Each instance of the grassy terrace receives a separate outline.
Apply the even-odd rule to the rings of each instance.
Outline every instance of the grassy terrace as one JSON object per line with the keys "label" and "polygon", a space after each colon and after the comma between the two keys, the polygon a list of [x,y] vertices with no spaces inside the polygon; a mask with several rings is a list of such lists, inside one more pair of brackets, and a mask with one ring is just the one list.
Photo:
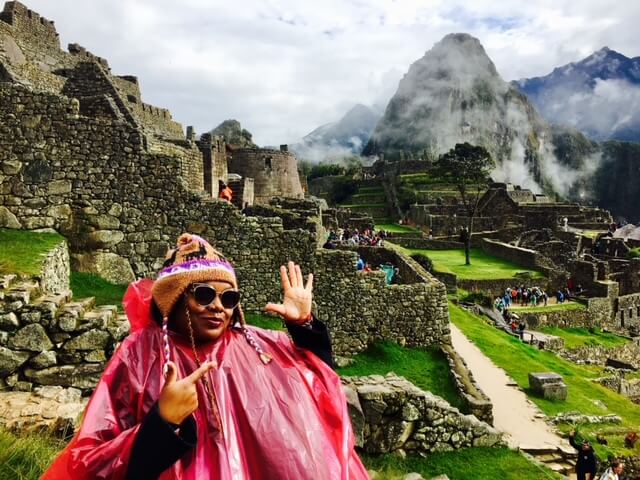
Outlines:
{"label": "grassy terrace", "polygon": [[454,406],[461,408],[461,403],[449,374],[449,367],[446,359],[438,348],[427,349],[405,348],[391,342],[384,342],[373,345],[366,351],[355,356],[355,361],[352,365],[337,370],[341,376],[361,376],[375,374],[385,375],[386,373],[393,372],[406,378],[419,387],[442,397]]}
{"label": "grassy terrace", "polygon": [[65,239],[61,236],[53,233],[36,233],[22,230],[4,229],[0,229],[0,274],[15,273],[26,276],[34,276],[39,274],[41,265],[44,258],[49,251]]}
{"label": "grassy terrace", "polygon": [[523,313],[540,313],[558,311],[565,311],[582,310],[586,309],[586,305],[582,303],[573,301],[571,302],[567,302],[560,304],[553,304],[549,303],[545,308],[544,304],[539,304],[536,306],[524,306],[522,307],[517,305],[510,307],[515,311]]}
{"label": "grassy terrace", "polygon": [[465,265],[465,257],[464,250],[435,250],[413,249],[403,249],[408,255],[417,254],[425,256],[431,259],[433,263],[435,271],[455,274],[459,279],[470,280],[506,279],[514,277],[516,273],[527,272],[531,272],[533,278],[542,278],[543,276],[541,272],[523,267],[508,261],[489,255],[478,249],[471,249],[471,265]]}
{"label": "grassy terrace", "polygon": [[109,282],[96,275],[86,273],[72,272],[70,279],[70,285],[75,299],[90,297],[95,297],[96,301],[96,305],[117,305],[120,311],[122,308],[122,300],[128,285],[118,285]]}
{"label": "grassy terrace", "polygon": [[[452,322],[490,358],[496,365],[504,369],[517,383],[540,409],[549,416],[571,411],[594,415],[618,414],[623,420],[622,425],[593,425],[577,426],[581,435],[589,437],[592,441],[600,458],[607,458],[607,454],[620,455],[630,455],[634,453],[624,447],[623,437],[630,430],[637,431],[640,426],[640,408],[627,398],[593,382],[594,379],[604,375],[601,367],[573,364],[549,352],[541,350],[523,343],[519,339],[507,335],[491,326],[483,319],[453,304],[449,304]],[[528,388],[528,373],[552,371],[562,375],[568,387],[568,399],[564,402],[554,402],[535,396]],[[609,445],[604,447],[595,441],[596,434],[602,434],[608,439]],[[569,425],[560,425],[561,430],[567,432],[576,427]]]}
{"label": "grassy terrace", "polygon": [[402,225],[395,224],[391,223],[386,223],[382,224],[376,224],[374,227],[376,231],[384,230],[389,233],[402,234],[419,234],[422,232],[418,229],[413,227]]}
{"label": "grassy terrace", "polygon": [[562,329],[557,327],[543,327],[539,331],[565,339],[564,340],[566,348],[573,349],[585,346],[601,346],[611,348],[622,346],[629,343],[630,339],[608,332],[603,332],[598,329],[590,330],[586,328],[575,327]]}

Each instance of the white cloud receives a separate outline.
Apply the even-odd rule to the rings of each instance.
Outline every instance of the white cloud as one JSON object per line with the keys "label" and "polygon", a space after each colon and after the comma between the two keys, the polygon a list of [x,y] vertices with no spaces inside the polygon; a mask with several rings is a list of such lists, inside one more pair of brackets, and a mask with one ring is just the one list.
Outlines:
{"label": "white cloud", "polygon": [[99,55],[108,59],[115,73],[139,75],[145,101],[170,109],[177,120],[202,132],[231,117],[240,120],[260,145],[294,142],[321,124],[338,120],[353,103],[373,104],[389,97],[408,66],[448,32],[468,32],[480,39],[505,80],[548,74],[554,67],[580,59],[605,45],[629,56],[637,55],[636,21],[640,14],[640,2],[605,2],[586,0],[577,5],[570,0],[550,0],[498,2],[491,0],[458,1],[432,0],[326,0],[322,2],[299,2],[292,0],[242,0],[231,3],[218,0],[186,0],[179,2],[164,0],[94,0],[86,2],[67,0],[27,0],[28,7],[55,21],[64,44],[77,42]]}

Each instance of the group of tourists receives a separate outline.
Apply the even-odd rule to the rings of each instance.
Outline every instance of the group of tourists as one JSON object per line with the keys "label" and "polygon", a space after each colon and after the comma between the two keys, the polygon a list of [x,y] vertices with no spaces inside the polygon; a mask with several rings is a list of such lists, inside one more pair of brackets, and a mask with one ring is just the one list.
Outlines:
{"label": "group of tourists", "polygon": [[531,306],[543,305],[547,306],[549,296],[543,289],[537,286],[529,287],[522,285],[518,287],[509,287],[505,289],[504,295],[495,299],[494,306],[497,310],[501,312],[505,309],[509,309],[512,305]]}
{"label": "group of tourists", "polygon": [[352,230],[340,228],[336,230],[331,229],[328,234],[327,241],[324,243],[323,248],[334,249],[340,245],[355,246],[384,246],[384,241],[387,236],[385,230],[377,231],[373,229],[365,229],[361,231],[357,229]]}

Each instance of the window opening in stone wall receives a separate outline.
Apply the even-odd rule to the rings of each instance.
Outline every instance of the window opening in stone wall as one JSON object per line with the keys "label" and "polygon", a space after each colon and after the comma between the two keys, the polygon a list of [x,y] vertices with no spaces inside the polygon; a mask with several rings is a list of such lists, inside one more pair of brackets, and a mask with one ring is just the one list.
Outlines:
{"label": "window opening in stone wall", "polygon": [[127,95],[127,98],[129,102],[133,103],[137,103],[137,98],[133,95]]}
{"label": "window opening in stone wall", "polygon": [[265,169],[271,171],[272,169],[272,157],[264,157],[264,163]]}
{"label": "window opening in stone wall", "polygon": [[631,306],[629,309],[629,319],[633,318],[633,310]]}
{"label": "window opening in stone wall", "polygon": [[624,310],[621,309],[620,312],[621,327],[624,327],[625,323],[624,324],[625,320],[624,315]]}
{"label": "window opening in stone wall", "polygon": [[639,317],[640,317],[640,306],[637,307],[637,312],[636,316]]}

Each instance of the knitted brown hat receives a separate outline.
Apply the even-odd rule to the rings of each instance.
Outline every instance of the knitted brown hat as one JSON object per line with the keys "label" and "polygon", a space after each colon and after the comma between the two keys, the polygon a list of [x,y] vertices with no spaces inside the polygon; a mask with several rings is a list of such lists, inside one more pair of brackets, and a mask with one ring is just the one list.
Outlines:
{"label": "knitted brown hat", "polygon": [[204,239],[194,234],[184,233],[178,239],[176,248],[168,251],[164,264],[152,288],[152,296],[164,318],[168,317],[180,297],[191,284],[196,282],[217,281],[224,281],[229,283],[237,289],[237,281],[233,267],[220,252],[216,250]]}

